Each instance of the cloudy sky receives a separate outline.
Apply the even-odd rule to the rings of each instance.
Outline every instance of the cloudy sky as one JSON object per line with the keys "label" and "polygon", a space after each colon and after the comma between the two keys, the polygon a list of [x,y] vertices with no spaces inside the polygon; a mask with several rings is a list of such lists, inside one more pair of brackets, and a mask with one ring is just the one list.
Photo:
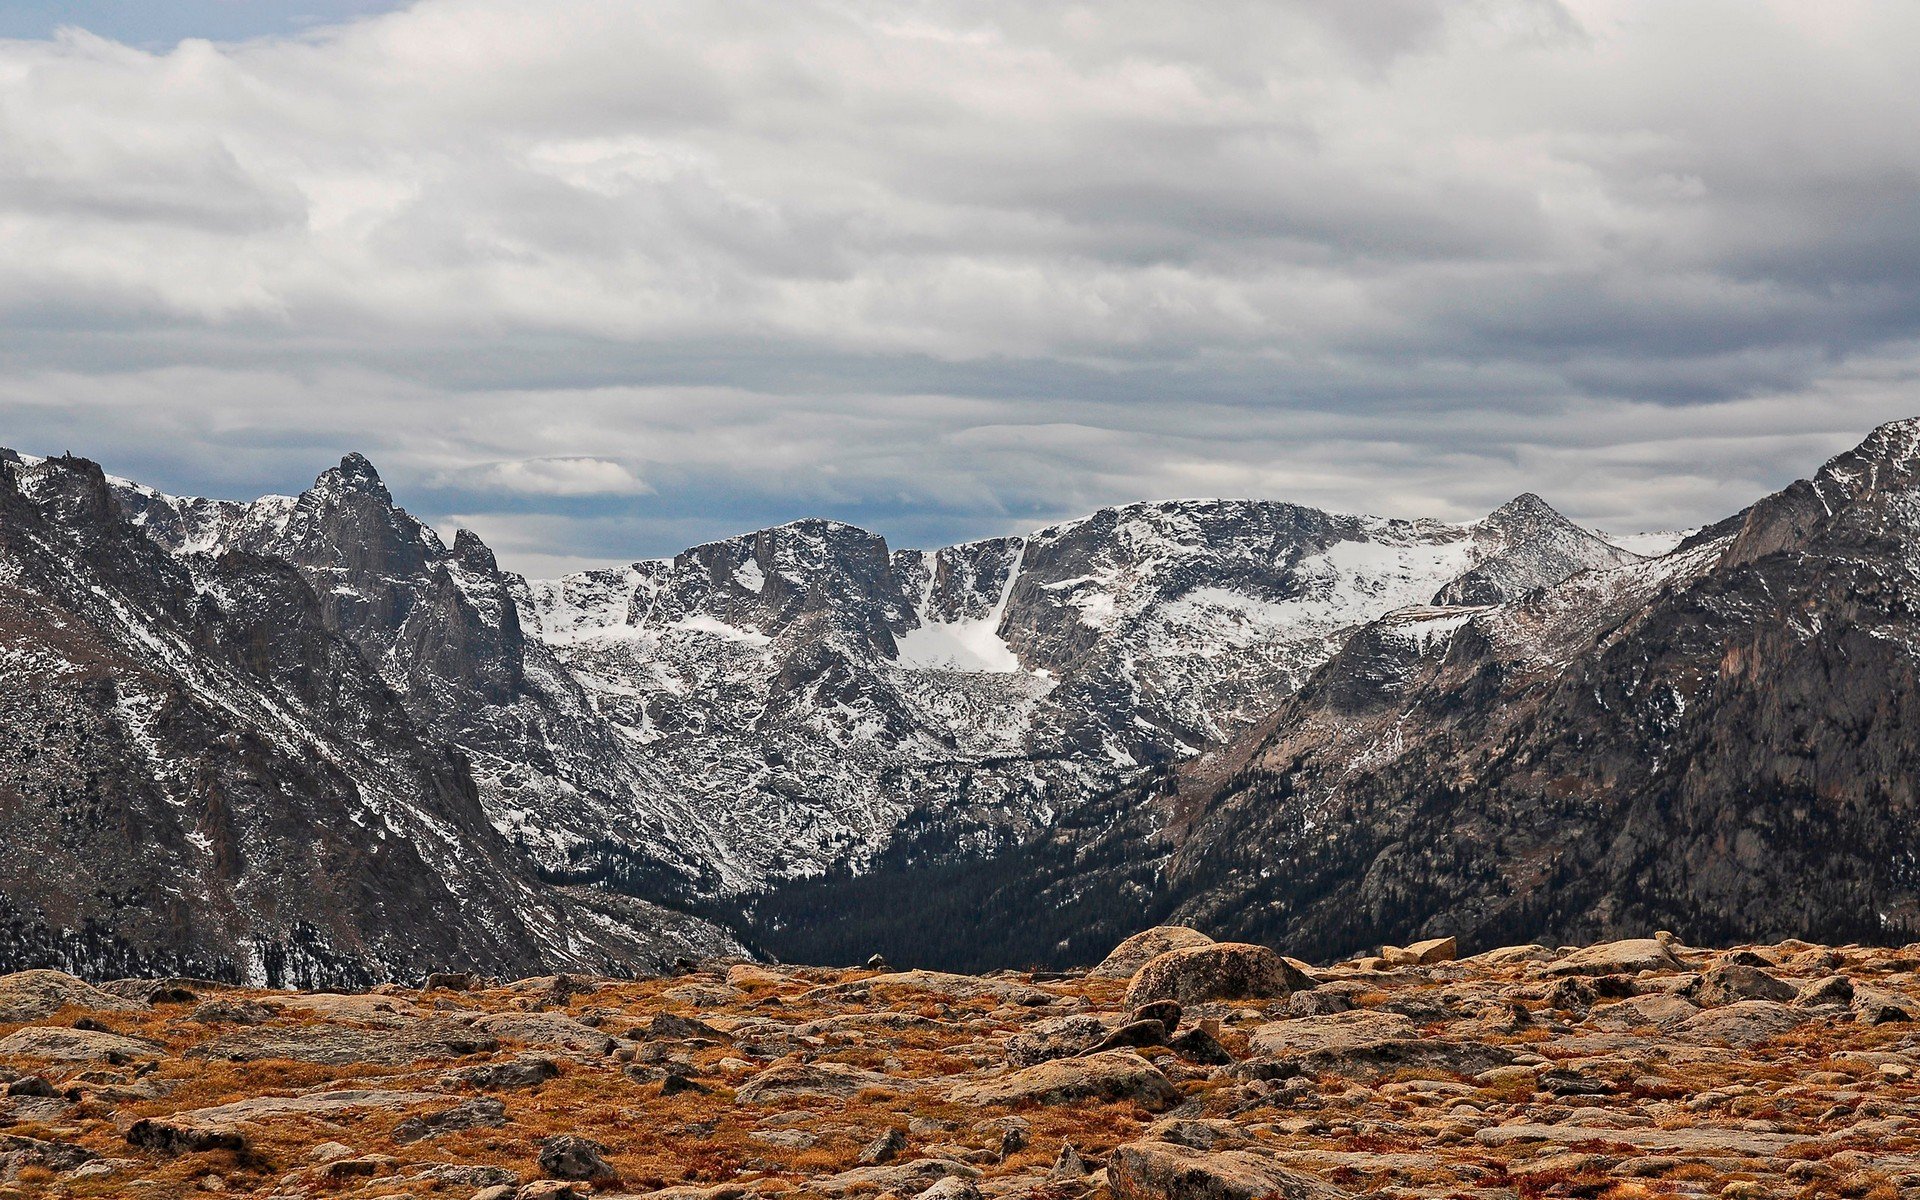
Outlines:
{"label": "cloudy sky", "polygon": [[1902,0],[1188,0],[1145,3],[547,0],[81,0],[13,2],[0,15],[0,441],[37,454],[71,449],[167,490],[233,496],[297,489],[350,448],[372,456],[404,503],[435,523],[477,528],[511,565],[536,573],[632,558],[803,515],[838,516],[916,545],[1026,528],[1114,501],[1249,494],[1394,515],[1473,516],[1525,489],[1604,529],[1669,528],[1724,516],[1891,418],[1920,412],[1920,7]]}

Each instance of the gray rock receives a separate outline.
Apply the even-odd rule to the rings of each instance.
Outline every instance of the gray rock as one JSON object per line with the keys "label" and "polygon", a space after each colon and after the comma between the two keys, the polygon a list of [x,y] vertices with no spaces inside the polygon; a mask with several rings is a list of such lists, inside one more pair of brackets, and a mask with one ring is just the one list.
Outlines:
{"label": "gray rock", "polygon": [[492,1037],[547,1049],[554,1049],[596,1056],[610,1054],[615,1044],[613,1038],[569,1016],[551,1012],[508,1012],[491,1014],[474,1021],[472,1028]]}
{"label": "gray rock", "polygon": [[563,1134],[542,1139],[538,1159],[539,1168],[549,1177],[560,1180],[585,1182],[613,1178],[615,1173],[604,1157],[609,1148],[597,1141],[579,1135]]}
{"label": "gray rock", "polygon": [[146,1004],[117,996],[68,974],[51,970],[30,970],[0,976],[0,1023],[20,1023],[41,1020],[65,1008],[77,1008],[98,1011],[136,1011],[146,1009]]}
{"label": "gray rock", "polygon": [[398,1125],[391,1135],[394,1142],[403,1145],[455,1131],[478,1128],[500,1128],[507,1123],[505,1107],[500,1101],[489,1098],[477,1098],[436,1113],[409,1117]]}
{"label": "gray rock", "polygon": [[163,1047],[152,1041],[92,1030],[46,1026],[22,1028],[0,1040],[0,1055],[68,1062],[105,1062],[120,1064],[162,1055]]}
{"label": "gray rock", "polygon": [[1145,963],[1134,976],[1125,998],[1130,1009],[1158,1000],[1175,1000],[1186,1006],[1213,1000],[1280,998],[1314,987],[1314,983],[1270,948],[1243,943],[1222,943],[1202,947],[1171,950]]}
{"label": "gray rock", "polygon": [[1204,1151],[1172,1143],[1145,1141],[1119,1145],[1108,1161],[1108,1181],[1117,1200],[1333,1200],[1346,1194],[1311,1176],[1280,1166],[1269,1158],[1244,1150]]}
{"label": "gray rock", "polygon": [[551,1059],[535,1054],[522,1054],[507,1062],[477,1065],[450,1074],[443,1079],[443,1085],[474,1087],[483,1090],[512,1090],[534,1087],[558,1076],[560,1069]]}
{"label": "gray rock", "polygon": [[1735,963],[1715,966],[1702,975],[1693,989],[1692,998],[1704,1006],[1723,1005],[1745,1000],[1789,1001],[1795,998],[1796,989],[1755,966]]}
{"label": "gray rock", "polygon": [[1088,977],[1098,979],[1129,979],[1150,960],[1171,950],[1199,948],[1215,944],[1212,938],[1186,926],[1171,925],[1155,927],[1135,934],[1122,941],[1103,961],[1088,972]]}
{"label": "gray rock", "polygon": [[1550,975],[1589,975],[1636,974],[1642,971],[1678,970],[1682,965],[1663,942],[1655,938],[1639,938],[1603,943],[1577,950],[1547,967],[1545,972]]}
{"label": "gray rock", "polygon": [[125,1137],[128,1145],[165,1155],[174,1155],[218,1150],[237,1151],[247,1149],[246,1136],[231,1127],[198,1125],[175,1118],[142,1118],[128,1128]]}
{"label": "gray rock", "polygon": [[0,1182],[13,1181],[25,1167],[39,1167],[58,1172],[72,1170],[96,1158],[93,1152],[77,1144],[0,1133]]}
{"label": "gray rock", "polygon": [[1181,1094],[1159,1070],[1131,1050],[1116,1050],[1070,1059],[1053,1060],[988,1080],[961,1084],[948,1094],[954,1103],[987,1105],[1062,1104],[1088,1099],[1133,1101],[1153,1110],[1163,1110],[1179,1102]]}
{"label": "gray rock", "polygon": [[735,1097],[737,1103],[755,1105],[776,1104],[809,1097],[848,1099],[869,1088],[899,1090],[899,1083],[886,1075],[836,1063],[780,1063],[768,1068],[752,1078],[737,1091]]}
{"label": "gray rock", "polygon": [[1073,1015],[1042,1021],[1028,1030],[1008,1038],[1005,1052],[1008,1063],[1017,1068],[1029,1067],[1041,1062],[1083,1054],[1097,1046],[1109,1033],[1109,1026],[1099,1018],[1089,1015]]}

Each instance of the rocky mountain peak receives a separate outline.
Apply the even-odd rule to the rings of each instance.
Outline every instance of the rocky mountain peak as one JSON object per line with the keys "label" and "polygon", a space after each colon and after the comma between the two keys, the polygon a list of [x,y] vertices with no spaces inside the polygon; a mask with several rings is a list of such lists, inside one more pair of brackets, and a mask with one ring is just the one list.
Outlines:
{"label": "rocky mountain peak", "polygon": [[316,479],[315,491],[333,491],[340,490],[367,493],[384,503],[392,503],[391,495],[373,464],[359,452],[352,452],[343,457],[338,467],[327,470]]}

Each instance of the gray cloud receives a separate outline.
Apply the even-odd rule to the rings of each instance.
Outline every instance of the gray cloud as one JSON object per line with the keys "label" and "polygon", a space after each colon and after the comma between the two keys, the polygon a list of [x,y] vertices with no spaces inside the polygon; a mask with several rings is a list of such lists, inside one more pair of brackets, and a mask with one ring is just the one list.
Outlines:
{"label": "gray cloud", "polygon": [[368,451],[423,516],[466,519],[529,568],[657,553],[754,524],[819,513],[864,522],[903,542],[1021,529],[1102,503],[1167,495],[1261,494],[1354,509],[1464,517],[1532,488],[1581,517],[1618,528],[1693,524],[1724,515],[1890,416],[1909,414],[1920,310],[1919,10],[1891,3],[1704,0],[1403,0],[1367,8],[1319,3],[910,4],[427,1],[306,35],[146,52],[81,32],[0,44],[0,439],[38,450],[72,448],[166,487],[230,494],[297,487],[345,448]]}

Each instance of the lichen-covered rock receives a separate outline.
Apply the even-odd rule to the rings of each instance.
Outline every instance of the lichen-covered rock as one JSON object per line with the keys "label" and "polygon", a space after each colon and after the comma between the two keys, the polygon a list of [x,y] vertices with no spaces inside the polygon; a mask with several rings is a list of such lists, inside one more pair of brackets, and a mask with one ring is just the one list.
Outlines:
{"label": "lichen-covered rock", "polygon": [[160,1055],[164,1048],[155,1042],[96,1030],[38,1026],[19,1029],[0,1040],[0,1055],[63,1062],[97,1062],[124,1063]]}
{"label": "lichen-covered rock", "polygon": [[1314,983],[1270,948],[1243,943],[1218,943],[1206,946],[1172,950],[1152,958],[1134,974],[1124,1003],[1131,1009],[1156,1000],[1176,1000],[1185,1006],[1215,1000],[1283,998],[1295,991],[1311,989]]}
{"label": "lichen-covered rock", "polygon": [[1678,970],[1682,965],[1664,942],[1654,938],[1635,938],[1603,943],[1577,950],[1547,967],[1546,972],[1551,975],[1589,975],[1634,974],[1644,971]]}
{"label": "lichen-covered rock", "polygon": [[1692,990],[1692,999],[1704,1006],[1723,1005],[1745,1000],[1790,1001],[1796,996],[1796,988],[1754,966],[1741,964],[1723,964],[1711,968],[1702,975]]}
{"label": "lichen-covered rock", "polygon": [[1179,1102],[1180,1093],[1163,1073],[1131,1050],[1114,1050],[1077,1058],[1052,1060],[995,1078],[962,1084],[950,1091],[950,1099],[959,1104],[1063,1104],[1083,1100],[1130,1100],[1152,1110],[1162,1110]]}
{"label": "lichen-covered rock", "polygon": [[1261,1155],[1243,1150],[1203,1150],[1168,1142],[1145,1141],[1123,1144],[1114,1150],[1108,1165],[1108,1182],[1118,1200],[1334,1200],[1347,1194],[1307,1174],[1284,1167]]}
{"label": "lichen-covered rock", "polygon": [[1151,928],[1129,936],[1112,950],[1103,961],[1088,972],[1090,978],[1113,979],[1129,979],[1150,960],[1172,950],[1199,948],[1215,944],[1214,939],[1196,930],[1181,925],[1168,925]]}
{"label": "lichen-covered rock", "polygon": [[30,970],[0,976],[0,1023],[19,1023],[41,1020],[65,1008],[85,1009],[92,1011],[135,1011],[147,1008],[146,1004],[123,998],[89,984],[71,975],[51,970]]}
{"label": "lichen-covered rock", "polygon": [[837,1063],[781,1063],[768,1068],[752,1078],[737,1091],[737,1103],[755,1105],[776,1104],[807,1097],[850,1098],[869,1088],[896,1089],[898,1083],[886,1075]]}

